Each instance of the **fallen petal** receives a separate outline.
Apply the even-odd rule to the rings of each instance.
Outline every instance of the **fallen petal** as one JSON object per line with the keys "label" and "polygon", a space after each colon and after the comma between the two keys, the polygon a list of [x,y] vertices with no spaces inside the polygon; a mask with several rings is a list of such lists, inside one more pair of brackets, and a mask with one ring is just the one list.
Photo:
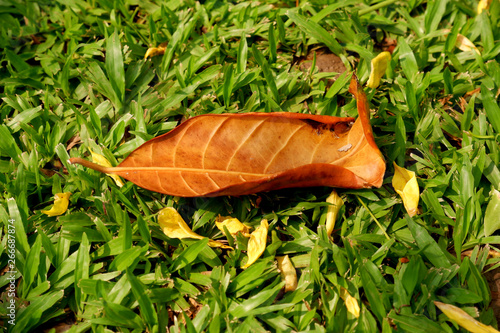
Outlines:
{"label": "fallen petal", "polygon": [[225,244],[219,241],[210,239],[208,243],[209,246],[212,247],[216,247],[226,249],[235,250],[230,246]]}
{"label": "fallen petal", "polygon": [[170,238],[177,238],[181,239],[186,238],[203,239],[204,237],[193,232],[180,215],[174,208],[170,207],[166,207],[159,212],[158,219],[159,224],[165,234]]}
{"label": "fallen petal", "polygon": [[285,256],[276,257],[278,265],[278,268],[280,271],[282,279],[285,281],[285,292],[292,291],[296,290],[297,286],[297,276],[296,271],[292,263],[287,255]]}
{"label": "fallen petal", "polygon": [[[91,149],[92,161],[95,163],[104,167],[112,167],[111,163],[107,160],[104,156],[94,152]],[[109,174],[109,175],[115,182],[118,187],[122,187],[124,184],[120,177],[118,175],[114,174]]]}
{"label": "fallen petal", "polygon": [[379,86],[381,78],[383,77],[386,71],[388,64],[391,60],[391,55],[389,51],[384,51],[371,60],[371,72],[369,78],[367,82],[367,87],[373,88],[377,88]]}
{"label": "fallen petal", "polygon": [[434,304],[450,319],[454,321],[461,326],[467,330],[473,333],[498,333],[500,332],[490,326],[483,324],[475,319],[467,313],[461,309],[457,307],[452,305],[434,301]]}
{"label": "fallen petal", "polygon": [[480,0],[477,7],[477,13],[480,14],[485,10],[488,10],[492,2],[492,0]]}
{"label": "fallen petal", "polygon": [[52,208],[48,210],[42,210],[41,212],[49,216],[58,216],[64,214],[68,208],[69,204],[69,199],[72,193],[68,192],[64,192],[66,193],[59,193],[55,194],[54,199],[54,203]]}
{"label": "fallen petal", "polygon": [[327,235],[330,236],[333,230],[339,212],[341,208],[344,204],[343,200],[340,198],[335,190],[333,190],[329,197],[326,200],[326,202],[331,204],[331,205],[327,207],[326,223],[326,227]]}
{"label": "fallen petal", "polygon": [[401,197],[406,210],[411,217],[417,214],[417,211],[419,199],[419,189],[417,180],[414,172],[408,170],[404,168],[400,167],[394,162],[395,172],[392,180],[392,184],[395,190]]}
{"label": "fallen petal", "polygon": [[347,310],[357,318],[359,318],[360,312],[360,308],[357,299],[350,295],[346,288],[341,287],[340,293],[340,297],[344,300]]}
{"label": "fallen petal", "polygon": [[154,47],[148,48],[148,49],[145,54],[144,59],[150,58],[159,55],[163,55],[165,52],[167,43],[163,43],[158,46],[159,47]]}
{"label": "fallen petal", "polygon": [[250,237],[250,227],[247,226],[240,222],[237,218],[227,217],[218,217],[216,222],[215,223],[218,229],[224,232],[224,226],[226,227],[230,234],[234,236],[235,235],[239,232],[244,236],[246,237]]}
{"label": "fallen petal", "polygon": [[[158,222],[164,233],[170,238],[176,238],[180,239],[187,238],[201,239],[206,238],[192,231],[190,227],[186,223],[178,212],[174,208],[170,207],[166,207],[161,210],[158,215]],[[233,249],[233,248],[218,241],[212,240],[210,239],[208,243],[209,247],[218,247],[226,249]]]}
{"label": "fallen petal", "polygon": [[262,254],[266,247],[267,236],[268,230],[268,223],[266,219],[262,219],[260,226],[253,231],[248,242],[247,248],[248,258],[247,263],[241,268],[246,268],[253,264]]}

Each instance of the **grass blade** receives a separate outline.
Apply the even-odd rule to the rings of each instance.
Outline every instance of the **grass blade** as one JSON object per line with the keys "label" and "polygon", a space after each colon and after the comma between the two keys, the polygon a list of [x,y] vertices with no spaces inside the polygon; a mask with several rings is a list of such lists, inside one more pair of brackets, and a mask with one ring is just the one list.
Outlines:
{"label": "grass blade", "polygon": [[173,262],[170,268],[170,272],[175,272],[188,265],[191,265],[196,258],[197,258],[199,254],[208,244],[209,238],[204,238],[204,239],[197,241],[186,248]]}
{"label": "grass blade", "polygon": [[342,53],[342,49],[339,43],[335,40],[335,36],[326,31],[320,24],[310,19],[307,19],[301,15],[293,11],[289,10],[285,13],[293,22],[297,24],[300,29],[306,33],[306,35],[311,36],[328,47],[332,52],[338,55]]}
{"label": "grass blade", "polygon": [[30,302],[29,306],[18,312],[16,320],[15,329],[18,332],[27,332],[36,327],[44,322],[49,319],[46,315],[43,320],[42,317],[44,312],[52,308],[56,303],[62,299],[64,295],[64,290],[59,290],[61,291],[54,292],[38,297],[34,301]]}
{"label": "grass blade", "polygon": [[89,258],[90,244],[86,235],[85,232],[82,236],[82,240],[78,252],[76,259],[76,263],[74,279],[75,298],[79,314],[82,314],[83,312],[86,299],[86,295],[81,288],[80,284],[83,279],[88,279],[89,275],[90,257]]}
{"label": "grass blade", "polygon": [[120,109],[124,100],[125,92],[125,75],[122,51],[117,30],[115,30],[112,35],[106,38],[106,57],[105,61],[106,67],[106,71],[108,75],[110,83],[114,91],[117,98],[116,103],[117,103],[116,107]]}
{"label": "grass blade", "polygon": [[238,53],[236,69],[238,74],[244,73],[246,71],[247,65],[248,50],[248,46],[245,33],[241,37],[240,42],[238,48]]}
{"label": "grass blade", "polygon": [[484,109],[488,118],[496,133],[500,133],[500,108],[497,102],[493,96],[493,92],[487,89],[485,85],[481,85],[481,95]]}
{"label": "grass blade", "polygon": [[437,267],[451,268],[451,265],[448,259],[442,250],[435,241],[429,234],[425,228],[417,224],[413,220],[410,216],[406,214],[405,216],[409,228],[420,250],[427,259],[434,265]]}
{"label": "grass blade", "polygon": [[140,282],[130,269],[126,269],[126,275],[130,282],[131,288],[133,293],[139,304],[140,312],[150,332],[157,331],[158,320],[153,304],[150,299],[146,293],[146,289],[144,285]]}
{"label": "grass blade", "polygon": [[41,237],[37,235],[37,237],[27,256],[25,264],[23,278],[23,282],[21,290],[23,294],[22,293],[22,297],[26,297],[30,290],[32,284],[33,284],[38,273],[40,262],[40,255],[42,242],[41,241]]}

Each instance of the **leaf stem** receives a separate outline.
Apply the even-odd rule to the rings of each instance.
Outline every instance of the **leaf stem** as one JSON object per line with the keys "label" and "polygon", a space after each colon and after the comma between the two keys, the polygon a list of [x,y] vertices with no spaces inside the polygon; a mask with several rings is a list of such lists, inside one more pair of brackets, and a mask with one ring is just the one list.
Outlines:
{"label": "leaf stem", "polygon": [[68,160],[69,164],[79,164],[88,168],[104,173],[113,173],[114,169],[115,168],[104,167],[95,163],[89,161],[78,157],[74,158],[71,158]]}
{"label": "leaf stem", "polygon": [[358,15],[361,16],[367,14],[371,12],[387,6],[399,0],[385,0],[387,1],[383,1],[377,4],[364,9],[362,9],[358,11]]}
{"label": "leaf stem", "polygon": [[368,212],[373,219],[382,231],[387,239],[391,239],[390,238],[386,231],[374,215],[364,202],[362,201],[360,197],[356,195],[357,198],[363,206]]}

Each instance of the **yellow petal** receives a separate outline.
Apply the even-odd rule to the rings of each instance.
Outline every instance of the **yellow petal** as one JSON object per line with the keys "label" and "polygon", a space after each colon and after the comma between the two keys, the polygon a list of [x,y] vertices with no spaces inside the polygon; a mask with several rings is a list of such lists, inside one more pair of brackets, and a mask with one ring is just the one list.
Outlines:
{"label": "yellow petal", "polygon": [[224,232],[224,226],[226,227],[230,234],[234,236],[235,235],[239,232],[244,236],[246,237],[250,237],[250,236],[249,232],[250,228],[242,223],[236,218],[228,217],[222,217],[220,215],[215,223],[218,229]]}
{"label": "yellow petal", "polygon": [[490,326],[483,324],[475,319],[467,313],[461,309],[457,307],[452,305],[434,301],[434,304],[450,319],[454,321],[461,326],[467,330],[473,333],[498,333],[500,332]]}
{"label": "yellow petal", "polygon": [[332,232],[339,212],[344,203],[343,201],[338,195],[335,190],[333,190],[329,197],[326,200],[326,202],[331,204],[331,205],[327,207],[326,223],[326,227],[327,235],[330,236]]}
{"label": "yellow petal", "polygon": [[216,247],[225,249],[229,249],[233,250],[234,249],[230,246],[216,240],[214,240],[210,239],[208,243],[209,246],[212,247]]}
{"label": "yellow petal", "polygon": [[[107,160],[104,156],[94,152],[91,149],[92,161],[95,163],[104,167],[112,167],[111,163]],[[125,185],[119,176],[115,174],[109,174],[109,175],[115,182],[118,187],[121,187]]]}
{"label": "yellow petal", "polygon": [[296,290],[297,286],[297,276],[296,271],[287,254],[286,256],[276,257],[278,265],[278,269],[280,270],[282,279],[285,281],[285,292],[292,291]]}
{"label": "yellow petal", "polygon": [[493,0],[480,0],[477,7],[477,13],[480,14],[481,14],[483,10],[488,10],[492,1]]}
{"label": "yellow petal", "polygon": [[166,43],[161,43],[158,47],[154,47],[148,48],[148,49],[144,57],[145,59],[159,55],[163,55],[166,49],[167,43],[165,42]]}
{"label": "yellow petal", "polygon": [[241,268],[247,268],[252,264],[261,256],[264,251],[266,247],[267,236],[268,230],[268,223],[266,219],[262,219],[260,226],[253,231],[248,242],[247,248],[248,258],[247,263]]}
{"label": "yellow petal", "polygon": [[64,214],[68,208],[69,203],[69,199],[72,193],[68,192],[64,192],[66,193],[59,193],[55,194],[54,199],[54,203],[52,208],[48,210],[42,210],[41,212],[49,216],[58,216]]}
{"label": "yellow petal", "polygon": [[341,287],[340,293],[340,297],[344,300],[347,310],[357,318],[359,318],[360,312],[360,308],[357,299],[350,295],[346,288]]}
{"label": "yellow petal", "polygon": [[[158,218],[158,222],[164,233],[170,238],[178,238],[180,239],[187,238],[201,239],[206,238],[192,231],[190,227],[186,223],[178,212],[174,208],[170,207],[167,207],[162,209],[159,213]],[[226,245],[218,241],[213,240],[209,240],[208,245],[212,247],[218,247],[228,249],[232,249],[232,247]]]}
{"label": "yellow petal", "polygon": [[159,224],[165,234],[170,238],[180,238],[178,239],[186,238],[203,239],[204,237],[193,232],[180,215],[174,208],[170,207],[166,207],[159,212],[158,219]]}
{"label": "yellow petal", "polygon": [[457,39],[455,45],[457,47],[462,51],[466,52],[474,50],[480,55],[481,54],[479,50],[477,48],[469,39],[464,36],[460,34],[457,34]]}
{"label": "yellow petal", "polygon": [[367,87],[373,88],[377,88],[379,86],[381,78],[382,78],[386,71],[388,64],[391,60],[391,56],[390,52],[384,51],[371,60],[371,72],[369,78],[367,82]]}
{"label": "yellow petal", "polygon": [[392,184],[395,190],[401,197],[403,201],[406,210],[411,217],[417,214],[417,211],[419,199],[419,189],[415,173],[404,168],[400,167],[394,162],[395,172],[393,177]]}

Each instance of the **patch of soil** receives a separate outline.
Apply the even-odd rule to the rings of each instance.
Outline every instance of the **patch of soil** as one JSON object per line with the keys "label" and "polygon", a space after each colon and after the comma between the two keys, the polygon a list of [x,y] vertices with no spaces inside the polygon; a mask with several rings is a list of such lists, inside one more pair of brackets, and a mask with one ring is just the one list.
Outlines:
{"label": "patch of soil", "polygon": [[314,54],[316,54],[316,66],[319,72],[331,72],[342,73],[346,71],[346,68],[340,57],[332,53],[327,53],[321,50],[310,52],[304,59],[300,60],[299,65],[299,69],[303,71],[309,71],[312,65],[314,58]]}

